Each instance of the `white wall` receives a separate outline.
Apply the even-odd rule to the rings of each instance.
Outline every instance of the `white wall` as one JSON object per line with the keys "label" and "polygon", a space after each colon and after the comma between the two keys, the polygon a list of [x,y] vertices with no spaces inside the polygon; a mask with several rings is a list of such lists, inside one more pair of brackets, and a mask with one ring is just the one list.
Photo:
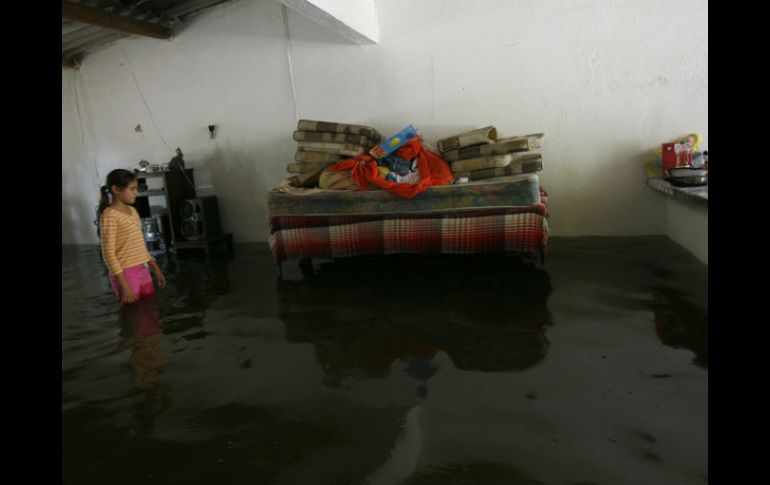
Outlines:
{"label": "white wall", "polygon": [[[544,1],[376,1],[380,44],[358,45],[288,9],[296,93],[296,111],[303,118],[370,124],[387,135],[412,122],[430,142],[463,130],[493,124],[502,137],[543,131],[547,136],[541,182],[550,195],[552,235],[607,235],[666,234],[665,202],[645,186],[642,163],[662,141],[696,130],[708,139],[707,0],[669,1],[572,0]],[[155,130],[132,77],[133,72],[161,132],[171,149],[181,146],[198,181],[220,197],[225,230],[234,232],[237,241],[265,241],[268,235],[265,192],[286,176],[284,168],[296,149],[291,137],[296,121],[280,4],[274,0],[239,0],[195,18],[171,41],[129,38],[85,58],[79,74],[64,70],[62,84],[63,243],[95,242],[95,235],[83,229],[90,224],[99,183],[111,168],[134,167],[141,158],[164,163],[173,156]],[[78,75],[88,115],[85,141],[81,140],[72,92]],[[217,139],[209,141],[207,124],[220,125]],[[139,122],[144,132],[133,132]]]}
{"label": "white wall", "polygon": [[358,43],[365,44],[378,41],[379,31],[377,20],[376,8],[374,0],[280,0],[283,4],[304,15],[312,20],[335,30],[340,34]]}
{"label": "white wall", "polygon": [[690,251],[701,261],[708,264],[708,209],[686,200],[679,200],[672,197],[667,197],[666,204],[666,231],[670,238]]}
{"label": "white wall", "polygon": [[96,241],[94,221],[96,217],[94,207],[98,202],[98,189],[101,184],[99,175],[96,148],[93,141],[95,139],[89,131],[88,118],[79,81],[80,72],[70,70],[62,71],[62,243],[82,243]]}

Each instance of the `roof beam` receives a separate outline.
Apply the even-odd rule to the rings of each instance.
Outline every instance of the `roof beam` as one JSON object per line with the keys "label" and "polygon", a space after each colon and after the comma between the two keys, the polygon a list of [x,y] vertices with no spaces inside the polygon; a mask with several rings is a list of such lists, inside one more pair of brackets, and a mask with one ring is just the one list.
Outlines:
{"label": "roof beam", "polygon": [[178,6],[167,9],[161,13],[164,16],[172,18],[177,18],[182,17],[200,10],[206,9],[225,2],[229,0],[188,0],[190,1],[181,2]]}
{"label": "roof beam", "polygon": [[79,66],[78,65],[72,58],[66,57],[63,54],[62,59],[62,67],[67,68],[76,68]]}
{"label": "roof beam", "polygon": [[86,25],[78,23],[80,27],[79,29],[66,33],[62,33],[62,44],[74,41],[85,36],[87,36],[97,32],[103,32],[106,30],[102,27],[91,25]]}
{"label": "roof beam", "polygon": [[64,0],[62,0],[62,17],[71,19],[79,22],[103,27],[128,33],[162,39],[168,39],[172,37],[173,33],[172,29],[166,26],[142,21],[115,13],[95,8],[87,7]]}
{"label": "roof beam", "polygon": [[98,28],[97,30],[75,38],[75,39],[70,40],[66,38],[62,40],[62,52],[73,49],[75,48],[103,38],[119,35],[126,36],[127,34],[107,29]]}
{"label": "roof beam", "polygon": [[114,41],[128,36],[128,34],[121,32],[117,32],[110,30],[104,30],[93,37],[79,40],[77,42],[70,45],[62,45],[62,54],[66,56],[74,56],[85,52],[95,47],[103,46]]}

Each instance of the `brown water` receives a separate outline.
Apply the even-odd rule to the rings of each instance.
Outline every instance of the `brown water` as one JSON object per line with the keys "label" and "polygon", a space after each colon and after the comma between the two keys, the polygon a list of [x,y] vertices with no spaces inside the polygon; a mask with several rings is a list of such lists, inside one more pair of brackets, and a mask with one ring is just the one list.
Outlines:
{"label": "brown water", "polygon": [[707,456],[707,267],[665,237],[635,238],[552,238],[545,267],[521,265],[515,258],[498,256],[358,258],[333,262],[315,261],[311,271],[301,271],[296,262],[285,262],[281,281],[265,244],[237,245],[233,259],[193,258],[161,260],[170,284],[154,299],[120,310],[94,247],[63,247],[62,286],[62,476],[66,484],[206,483],[243,484],[704,484],[708,477]]}

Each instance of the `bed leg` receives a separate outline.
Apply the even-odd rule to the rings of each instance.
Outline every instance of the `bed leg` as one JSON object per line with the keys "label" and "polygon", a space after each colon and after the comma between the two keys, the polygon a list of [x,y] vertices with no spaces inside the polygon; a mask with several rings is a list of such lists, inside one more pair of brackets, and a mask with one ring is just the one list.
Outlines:
{"label": "bed leg", "polygon": [[543,268],[545,264],[545,250],[544,248],[540,248],[540,252],[541,264]]}

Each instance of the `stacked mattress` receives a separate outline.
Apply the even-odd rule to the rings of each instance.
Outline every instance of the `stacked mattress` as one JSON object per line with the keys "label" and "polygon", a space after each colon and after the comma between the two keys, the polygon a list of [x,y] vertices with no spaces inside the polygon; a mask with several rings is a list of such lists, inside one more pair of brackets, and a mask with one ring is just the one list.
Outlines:
{"label": "stacked mattress", "polygon": [[542,156],[538,153],[531,153],[532,150],[542,148],[545,138],[543,134],[534,134],[498,139],[496,127],[491,126],[469,131],[440,140],[437,145],[442,157],[448,162],[456,178],[466,178],[471,181],[538,172],[543,169]]}
{"label": "stacked mattress", "polygon": [[343,159],[354,157],[363,153],[380,142],[383,137],[373,128],[362,125],[302,119],[298,121],[297,129],[293,134],[293,138],[297,143],[297,149],[294,162],[287,165],[287,170],[292,176],[290,180],[293,187],[310,187],[317,186],[321,174],[326,167]]}

